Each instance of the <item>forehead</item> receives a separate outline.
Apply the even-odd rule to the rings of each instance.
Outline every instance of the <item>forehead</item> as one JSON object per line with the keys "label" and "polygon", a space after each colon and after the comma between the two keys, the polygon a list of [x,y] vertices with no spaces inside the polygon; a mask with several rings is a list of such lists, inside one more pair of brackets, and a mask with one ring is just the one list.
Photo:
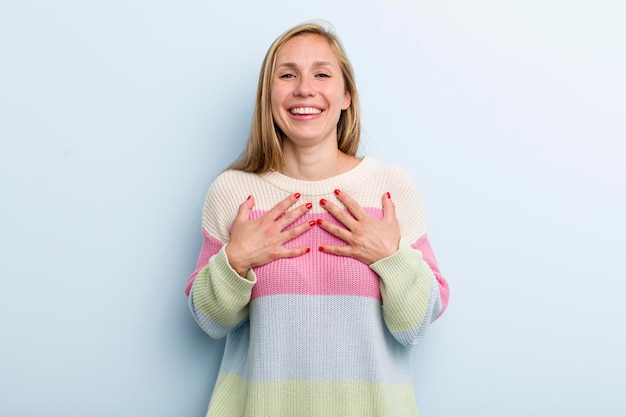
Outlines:
{"label": "forehead", "polygon": [[297,64],[318,63],[326,63],[333,66],[339,67],[338,60],[327,39],[321,35],[313,34],[303,34],[292,38],[283,44],[277,53],[276,60],[276,66],[287,63]]}

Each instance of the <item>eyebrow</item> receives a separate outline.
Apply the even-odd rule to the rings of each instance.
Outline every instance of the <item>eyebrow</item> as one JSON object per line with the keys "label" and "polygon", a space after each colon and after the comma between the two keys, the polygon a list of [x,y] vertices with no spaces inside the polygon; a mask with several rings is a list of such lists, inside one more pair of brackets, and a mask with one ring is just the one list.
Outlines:
{"label": "eyebrow", "polygon": [[[332,67],[331,63],[327,61],[316,61],[312,63],[314,67],[318,67],[327,66]],[[277,67],[281,67],[296,68],[297,66],[295,63],[291,62],[287,62],[285,63],[281,63],[277,65]]]}

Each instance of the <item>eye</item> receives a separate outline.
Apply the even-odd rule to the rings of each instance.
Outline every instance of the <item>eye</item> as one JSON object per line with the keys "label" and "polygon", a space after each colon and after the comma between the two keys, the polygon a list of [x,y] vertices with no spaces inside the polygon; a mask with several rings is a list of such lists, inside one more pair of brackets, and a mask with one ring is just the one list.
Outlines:
{"label": "eye", "polygon": [[316,74],[316,77],[325,78],[329,78],[331,77],[330,74],[324,73],[320,73]]}
{"label": "eye", "polygon": [[295,76],[294,74],[288,73],[284,73],[286,74],[282,74],[278,77],[282,79],[287,79],[294,78]]}

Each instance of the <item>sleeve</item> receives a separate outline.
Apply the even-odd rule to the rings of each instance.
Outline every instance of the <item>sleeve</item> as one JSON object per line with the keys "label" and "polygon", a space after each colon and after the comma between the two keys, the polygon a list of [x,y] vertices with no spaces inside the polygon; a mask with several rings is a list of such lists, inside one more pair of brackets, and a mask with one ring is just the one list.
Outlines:
{"label": "sleeve", "polygon": [[189,298],[189,304],[191,312],[199,326],[212,337],[221,338],[247,320],[248,314],[248,307],[252,289],[257,279],[251,269],[245,278],[238,275],[232,268],[229,263],[224,250],[225,246],[220,249],[218,253],[211,257],[207,265],[199,270],[191,287]]}
{"label": "sleeve", "polygon": [[[209,190],[205,203],[203,213],[203,241],[195,270],[189,278],[185,290],[192,315],[198,324],[206,333],[215,338],[221,338],[247,320],[248,314],[248,306],[256,277],[253,271],[249,271],[246,277],[242,277],[231,267],[226,255],[225,249],[228,236],[219,230],[229,230],[230,224],[220,228],[214,226],[230,221],[228,216],[223,215],[224,207],[215,205],[214,201],[219,201],[215,197],[217,187],[215,183]],[[212,234],[212,229],[216,229],[214,234],[222,235],[220,240]]]}
{"label": "sleeve", "polygon": [[423,338],[430,324],[436,320],[447,307],[449,296],[449,285],[441,274],[426,234],[425,216],[422,199],[418,189],[410,179],[404,190],[397,190],[395,195],[399,196],[395,206],[402,232],[402,237],[398,252],[369,266],[381,277],[381,292],[383,300],[383,317],[390,332],[401,344],[408,347],[417,345]]}

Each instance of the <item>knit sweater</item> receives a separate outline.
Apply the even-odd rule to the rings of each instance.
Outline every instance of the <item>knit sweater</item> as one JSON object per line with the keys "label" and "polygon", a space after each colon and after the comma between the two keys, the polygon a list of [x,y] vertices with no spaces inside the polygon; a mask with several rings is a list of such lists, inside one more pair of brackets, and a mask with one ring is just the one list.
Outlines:
{"label": "knit sweater", "polygon": [[[448,285],[441,275],[426,235],[425,213],[420,193],[407,172],[400,168],[384,165],[367,155],[350,171],[328,179],[317,181],[294,180],[275,171],[259,175],[231,170],[223,171],[209,188],[203,210],[202,223],[203,242],[196,269],[189,279],[185,289],[192,314],[201,328],[214,338],[227,337],[221,365],[206,417],[408,417],[419,416],[412,385],[411,347],[421,342],[428,327],[447,307]],[[319,219],[339,224],[318,202],[323,198],[340,205],[333,192],[337,188],[355,199],[373,218],[382,219],[382,195],[391,193],[401,231],[401,239],[398,252],[369,266],[355,259],[317,251],[319,245],[342,245],[346,243],[317,226],[284,244],[288,247],[309,247],[314,249],[300,257],[281,259],[251,269],[244,278],[239,276],[230,265],[224,250],[239,206],[250,195],[256,197],[251,219],[259,218],[289,194],[302,193],[298,204],[312,202],[315,206],[291,226]]]}

